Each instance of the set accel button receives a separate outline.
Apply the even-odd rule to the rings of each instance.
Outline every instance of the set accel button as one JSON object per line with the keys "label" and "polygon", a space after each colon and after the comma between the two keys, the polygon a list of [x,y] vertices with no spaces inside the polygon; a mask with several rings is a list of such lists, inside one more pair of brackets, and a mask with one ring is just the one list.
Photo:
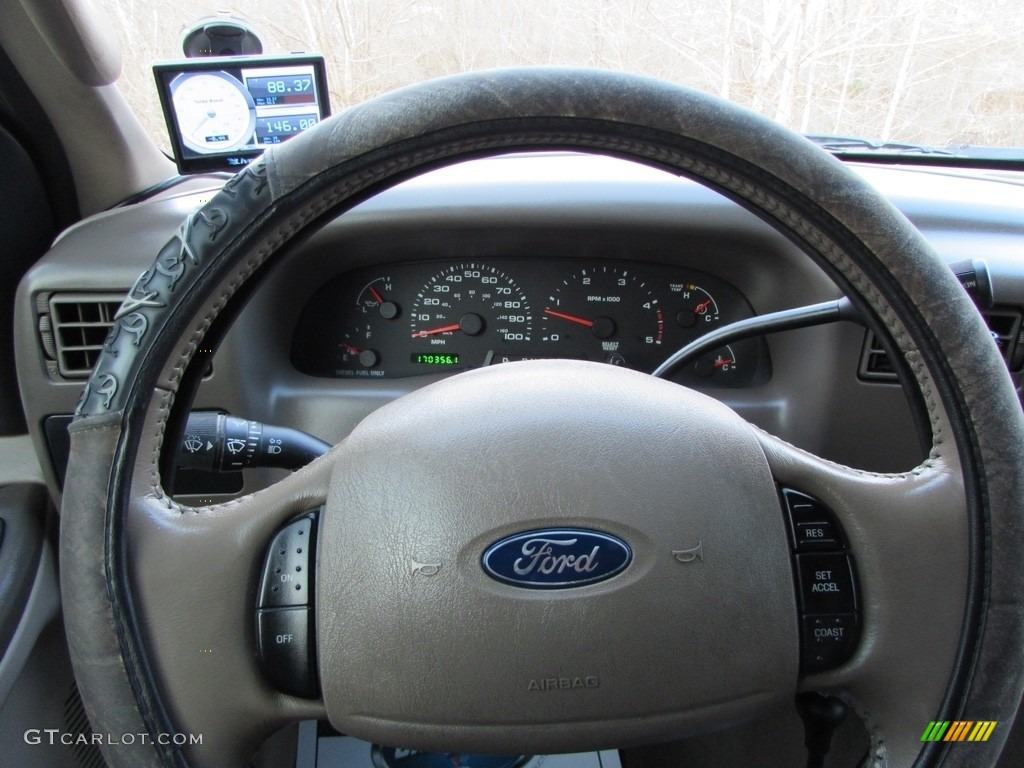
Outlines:
{"label": "set accel button", "polygon": [[802,609],[805,614],[827,614],[850,613],[858,610],[851,567],[848,555],[839,553],[797,555],[797,561]]}

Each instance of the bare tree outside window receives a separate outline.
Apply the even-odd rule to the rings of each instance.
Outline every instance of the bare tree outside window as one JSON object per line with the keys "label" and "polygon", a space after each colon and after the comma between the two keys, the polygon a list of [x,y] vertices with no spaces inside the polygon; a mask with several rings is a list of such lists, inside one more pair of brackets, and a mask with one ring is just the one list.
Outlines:
{"label": "bare tree outside window", "polygon": [[180,29],[202,17],[224,10],[251,23],[262,34],[266,53],[317,52],[326,56],[334,112],[402,85],[447,74],[505,66],[566,65],[616,69],[659,77],[727,97],[800,131],[939,145],[1024,146],[1024,4],[1018,0],[567,0],[321,0],[255,0],[227,8],[200,0],[100,0],[119,31],[126,63],[119,85],[153,136],[166,145],[165,131],[150,68],[154,61],[180,58]]}

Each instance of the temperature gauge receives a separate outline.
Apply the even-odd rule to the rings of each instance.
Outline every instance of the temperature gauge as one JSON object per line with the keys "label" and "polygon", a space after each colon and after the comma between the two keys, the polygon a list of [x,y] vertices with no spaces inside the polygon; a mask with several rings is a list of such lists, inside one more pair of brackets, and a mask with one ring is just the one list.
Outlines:
{"label": "temperature gauge", "polygon": [[692,365],[692,370],[699,377],[706,379],[715,379],[717,383],[723,383],[727,380],[735,377],[738,372],[737,358],[732,346],[726,346],[699,358]]}
{"label": "temperature gauge", "polygon": [[682,328],[705,328],[715,324],[719,321],[719,310],[718,303],[708,291],[695,284],[672,284],[670,288],[671,292],[671,307],[675,314],[675,323]]}

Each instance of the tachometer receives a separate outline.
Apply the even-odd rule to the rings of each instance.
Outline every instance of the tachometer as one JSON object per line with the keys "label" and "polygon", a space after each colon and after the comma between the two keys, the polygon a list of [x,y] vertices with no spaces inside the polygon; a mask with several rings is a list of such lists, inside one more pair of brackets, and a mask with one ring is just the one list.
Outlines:
{"label": "tachometer", "polygon": [[[479,341],[470,342],[467,338],[495,344],[530,342],[533,334],[533,320],[528,301],[516,282],[504,273],[490,266],[468,263],[447,268],[430,278],[417,294],[411,310],[411,337],[419,347],[436,348],[447,353],[461,353],[465,347],[480,348]],[[474,361],[477,366],[483,361]]]}
{"label": "tachometer", "polygon": [[612,266],[598,266],[581,268],[552,292],[544,309],[542,341],[558,345],[570,356],[575,356],[578,349],[589,359],[641,369],[655,364],[650,352],[662,344],[664,335],[664,320],[661,305],[646,282],[630,269]]}

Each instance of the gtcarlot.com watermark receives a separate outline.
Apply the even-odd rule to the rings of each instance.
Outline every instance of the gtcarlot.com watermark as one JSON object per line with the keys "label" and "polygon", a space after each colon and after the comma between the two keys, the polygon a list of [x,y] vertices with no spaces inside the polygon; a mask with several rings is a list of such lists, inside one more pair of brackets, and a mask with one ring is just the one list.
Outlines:
{"label": "gtcarlot.com watermark", "polygon": [[27,729],[23,736],[25,743],[30,745],[99,746],[147,745],[156,744],[163,746],[186,746],[203,744],[203,734],[161,733],[154,736],[148,733],[102,734],[90,733],[75,733],[63,731],[59,729]]}

